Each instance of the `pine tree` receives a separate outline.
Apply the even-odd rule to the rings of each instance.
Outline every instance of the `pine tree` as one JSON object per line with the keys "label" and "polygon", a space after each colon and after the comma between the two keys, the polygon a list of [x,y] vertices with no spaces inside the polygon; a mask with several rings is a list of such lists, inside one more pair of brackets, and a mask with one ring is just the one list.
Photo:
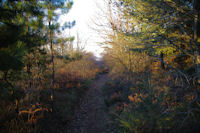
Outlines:
{"label": "pine tree", "polygon": [[[67,27],[68,27],[67,23],[66,23],[61,27],[57,21],[60,15],[64,13],[68,13],[68,12],[71,7],[73,3],[72,1],[66,0],[48,0],[50,1],[46,1],[46,6],[48,10],[48,16],[47,14],[48,20],[48,25],[49,43],[50,47],[51,61],[51,73],[52,71],[51,80],[51,100],[52,112],[54,112],[54,104],[53,106],[54,98],[54,84],[55,80],[54,77],[55,73],[54,56],[55,56],[54,53],[55,50],[54,47],[55,44],[54,43],[56,40],[56,35],[62,28],[62,30]],[[60,10],[59,13],[57,13],[55,12],[59,10]]]}

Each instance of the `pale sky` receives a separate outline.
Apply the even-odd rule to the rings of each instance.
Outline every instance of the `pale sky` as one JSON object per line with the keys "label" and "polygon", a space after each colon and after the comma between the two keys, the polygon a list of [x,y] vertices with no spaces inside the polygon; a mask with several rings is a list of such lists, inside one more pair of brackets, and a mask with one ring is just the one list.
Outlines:
{"label": "pale sky", "polygon": [[[102,40],[95,31],[90,28],[90,25],[92,25],[91,20],[92,17],[94,17],[98,10],[96,6],[96,2],[98,1],[99,5],[101,0],[73,0],[74,3],[71,9],[68,14],[61,17],[60,20],[62,22],[67,21],[71,21],[75,20],[76,21],[76,25],[70,30],[69,29],[65,30],[65,34],[66,36],[70,34],[76,37],[78,32],[79,36],[79,37],[82,43],[82,45],[85,45],[85,50],[88,51],[92,52],[97,56],[99,57],[101,52],[103,51],[103,47],[102,49],[98,44],[98,42],[102,42]],[[76,44],[76,39],[75,42]]]}

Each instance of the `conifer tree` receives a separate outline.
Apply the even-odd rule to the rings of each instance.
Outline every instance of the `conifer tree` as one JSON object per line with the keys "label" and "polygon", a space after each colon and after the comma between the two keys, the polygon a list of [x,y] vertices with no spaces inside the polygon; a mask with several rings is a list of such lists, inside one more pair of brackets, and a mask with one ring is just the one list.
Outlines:
{"label": "conifer tree", "polygon": [[[53,106],[54,98],[54,84],[55,80],[54,77],[55,73],[54,58],[54,51],[55,51],[54,47],[56,40],[56,34],[61,31],[59,30],[64,30],[65,28],[72,27],[69,25],[74,25],[74,23],[66,23],[63,25],[61,27],[57,21],[60,15],[65,14],[63,13],[68,13],[73,3],[71,0],[48,0],[46,4],[46,6],[48,10],[48,16],[47,14],[48,20],[48,32],[50,49],[51,59],[51,73],[52,71],[51,78],[51,98],[50,96],[51,100],[52,113],[54,110],[54,104]],[[58,12],[58,13],[56,12],[57,10]]]}

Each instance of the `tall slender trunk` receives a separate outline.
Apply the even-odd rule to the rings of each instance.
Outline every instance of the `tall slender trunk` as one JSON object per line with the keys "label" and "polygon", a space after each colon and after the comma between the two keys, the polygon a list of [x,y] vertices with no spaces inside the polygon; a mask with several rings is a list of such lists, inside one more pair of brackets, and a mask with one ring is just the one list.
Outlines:
{"label": "tall slender trunk", "polygon": [[[28,81],[27,90],[28,100],[28,104],[31,105],[31,97],[32,89],[31,91],[32,86],[32,82],[31,77],[32,76],[31,73],[31,52],[29,51],[27,55],[27,65],[26,63],[27,72],[26,70],[28,77]],[[26,25],[26,34],[30,33],[29,32],[29,26],[28,22],[30,17],[28,14],[26,17],[27,24]],[[28,39],[27,34],[26,36],[27,41]]]}
{"label": "tall slender trunk", "polygon": [[[52,37],[52,33],[51,29],[49,34],[50,40],[50,44],[51,58],[51,73],[52,71],[51,80],[51,99],[52,113],[54,109],[54,103],[53,105],[54,99],[54,72],[55,74],[54,65],[54,55],[53,42]],[[49,20],[49,26],[51,22]]]}
{"label": "tall slender trunk", "polygon": [[[52,19],[50,16],[49,21],[49,35],[50,45],[51,59],[51,73],[52,71],[51,78],[51,86],[50,84],[51,88],[51,97],[50,95],[51,100],[51,104],[52,112],[54,112],[54,84],[55,80],[54,77],[55,73],[54,62],[54,55],[53,40],[53,33],[51,27]],[[49,6],[49,10],[51,10],[51,2],[50,0]]]}
{"label": "tall slender trunk", "polygon": [[[132,65],[131,56],[131,52],[132,51],[128,50],[128,54],[129,62],[129,79],[130,81],[133,75],[132,74]],[[130,49],[130,47],[127,48]]]}
{"label": "tall slender trunk", "polygon": [[196,68],[197,78],[197,83],[200,84],[200,76],[199,78],[200,70],[200,53],[199,49],[200,51],[199,46],[200,48],[198,40],[199,36],[198,34],[200,29],[197,28],[200,26],[198,26],[200,15],[200,0],[193,0],[193,5],[194,21],[194,25],[193,29],[195,48],[195,54],[194,52],[195,56],[195,63],[196,67],[194,68]]}

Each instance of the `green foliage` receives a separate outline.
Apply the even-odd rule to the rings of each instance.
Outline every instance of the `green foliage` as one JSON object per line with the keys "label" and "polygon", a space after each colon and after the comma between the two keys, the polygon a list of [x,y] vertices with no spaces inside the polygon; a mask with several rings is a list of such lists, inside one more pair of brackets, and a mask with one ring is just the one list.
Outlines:
{"label": "green foliage", "polygon": [[11,56],[7,53],[3,51],[1,51],[0,54],[0,61],[1,59],[0,70],[3,71],[9,71],[10,69],[15,70],[21,70],[23,66],[23,63],[20,61],[21,60],[16,57]]}
{"label": "green foliage", "polygon": [[[199,103],[199,85],[198,80],[199,70],[199,28],[200,5],[199,1],[169,0],[141,0],[107,0],[107,6],[108,24],[109,30],[105,30],[106,35],[105,40],[106,49],[105,50],[104,59],[110,70],[110,75],[114,81],[109,87],[105,86],[107,90],[105,101],[108,106],[108,110],[114,114],[113,119],[119,132],[128,133],[175,132],[199,132],[200,129],[198,124],[199,118],[199,106],[196,105]],[[117,101],[115,97],[120,97],[123,101]],[[120,83],[115,83],[115,81],[120,81]]]}
{"label": "green foliage", "polygon": [[[1,48],[0,46],[1,55],[0,57],[2,62],[1,65],[1,70],[6,71],[12,69],[16,70],[21,68],[22,69],[24,63],[22,60],[27,51],[31,51],[29,50],[34,47],[41,46],[45,41],[45,36],[44,38],[42,31],[43,23],[42,16],[43,18],[43,13],[39,8],[41,7],[35,2],[25,2],[23,3],[20,1],[15,2],[5,1],[0,7],[2,15],[1,14],[0,23],[0,36],[1,40],[0,42]],[[9,62],[7,61],[10,60]]]}
{"label": "green foliage", "polygon": [[[61,26],[58,22],[58,16],[69,11],[73,3],[72,1],[40,1],[29,1],[19,0],[15,1],[5,0],[0,2],[0,72],[0,88],[1,86],[0,95],[0,132],[40,132],[42,125],[37,125],[37,121],[43,118],[46,113],[50,111],[50,95],[48,91],[50,87],[50,70],[51,68],[48,48],[45,48],[51,40],[56,40],[55,36],[60,31],[67,27],[71,27],[75,25],[75,21]],[[67,99],[72,102],[69,106],[74,106],[75,102],[74,101],[78,102],[80,92],[78,92],[72,95],[76,98],[70,98],[70,95],[67,95]],[[81,59],[81,54],[77,53],[74,57],[75,60]],[[72,37],[67,37],[65,41],[71,42],[75,39]],[[46,25],[46,20],[51,19],[50,25]],[[51,37],[50,39],[48,30],[51,30]],[[47,13],[46,9],[49,9]]]}

